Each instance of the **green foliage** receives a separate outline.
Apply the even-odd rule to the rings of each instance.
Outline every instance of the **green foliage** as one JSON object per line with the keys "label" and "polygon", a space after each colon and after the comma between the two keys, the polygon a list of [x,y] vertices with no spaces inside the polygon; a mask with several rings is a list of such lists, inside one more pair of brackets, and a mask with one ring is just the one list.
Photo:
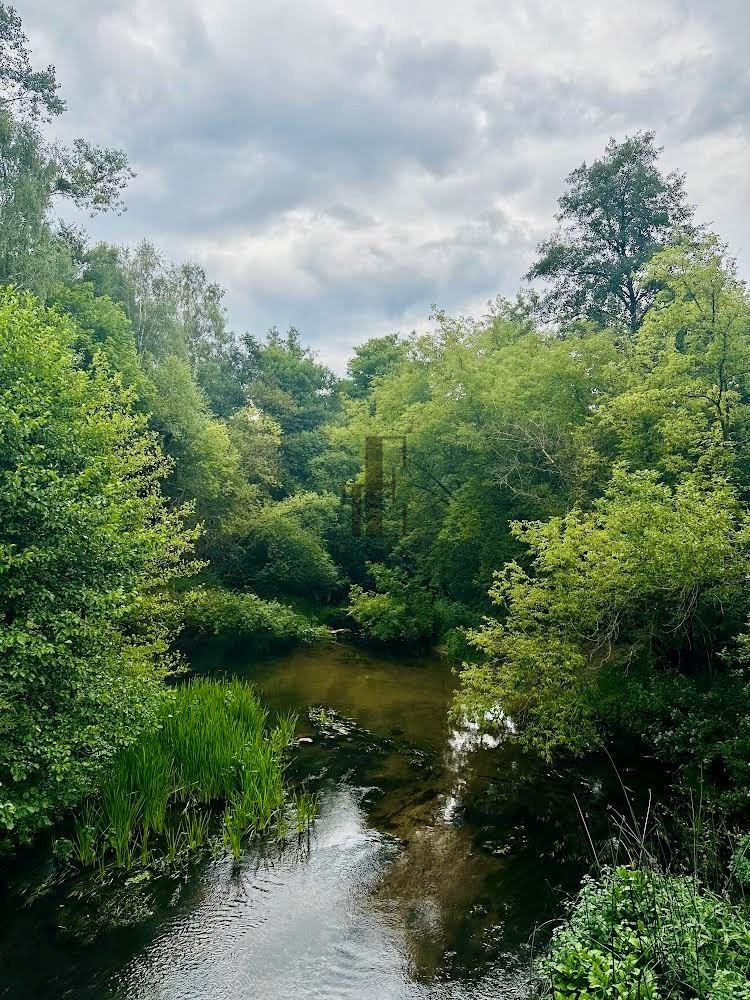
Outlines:
{"label": "green foliage", "polygon": [[[547,750],[556,743],[573,743],[579,747],[591,738],[590,727],[581,726],[589,706],[585,695],[598,664],[615,656],[624,664],[637,660],[704,663],[712,650],[706,643],[742,606],[747,565],[747,528],[736,494],[727,481],[688,477],[673,489],[659,482],[655,473],[616,470],[606,493],[588,513],[575,508],[564,517],[541,523],[517,524],[513,529],[533,553],[532,575],[515,562],[507,564],[492,589],[493,600],[507,611],[505,621],[490,621],[472,634],[472,642],[490,658],[484,671],[468,670],[466,707],[479,717],[499,705],[512,716],[532,722],[530,739]],[[486,698],[477,697],[486,684]]]}
{"label": "green foliage", "polygon": [[0,702],[3,722],[0,737],[1,825],[22,839],[81,797],[113,755],[151,725],[162,701],[170,603],[164,589],[169,580],[193,570],[186,560],[196,533],[185,530],[183,510],[168,507],[160,485],[169,468],[155,440],[132,409],[132,395],[109,374],[101,356],[94,356],[90,370],[79,369],[73,347],[80,333],[69,321],[41,308],[32,297],[5,290],[0,296],[0,621]]}
{"label": "green foliage", "polygon": [[55,285],[50,291],[48,302],[73,318],[77,331],[74,346],[84,365],[90,367],[98,351],[104,356],[111,371],[122,376],[124,384],[132,388],[138,393],[142,393],[145,386],[144,374],[139,364],[132,328],[122,309],[107,296],[95,296],[93,286],[87,282],[78,282],[72,285]]}
{"label": "green foliage", "polygon": [[307,789],[303,789],[294,794],[293,801],[297,833],[300,835],[309,830],[319,811],[319,801],[318,796]]}
{"label": "green foliage", "polygon": [[559,200],[561,229],[539,246],[540,257],[526,277],[544,279],[552,285],[541,303],[543,315],[563,323],[584,319],[623,327],[635,334],[652,305],[660,285],[643,269],[657,251],[690,231],[692,209],[686,201],[683,176],[675,172],[663,176],[658,167],[659,154],[652,131],[627,137],[620,144],[611,138],[602,157],[588,166],[585,162],[567,177],[568,189]]}
{"label": "green foliage", "polygon": [[338,572],[326,547],[326,537],[338,512],[339,501],[334,495],[300,492],[277,502],[259,504],[251,503],[238,509],[222,523],[217,541],[217,550],[221,562],[223,577],[230,583],[249,587],[265,595],[291,594],[320,600],[328,597],[338,584]]}
{"label": "green foliage", "polygon": [[77,138],[71,147],[46,141],[40,127],[65,111],[65,104],[59,97],[54,67],[34,71],[20,19],[12,7],[0,3],[0,283],[14,283],[44,295],[55,281],[72,276],[70,253],[63,239],[53,233],[50,222],[54,200],[58,197],[70,199],[77,208],[95,213],[121,207],[121,193],[133,175],[125,154],[118,150],[102,148]]}
{"label": "green foliage", "polygon": [[194,500],[199,517],[205,522],[208,531],[214,531],[227,507],[227,499],[239,486],[239,456],[232,445],[227,427],[212,417],[204,395],[194,378],[188,362],[172,354],[147,368],[148,379],[143,390],[144,403],[150,415],[150,424],[158,431],[166,452],[175,460],[166,487],[176,500]]}
{"label": "green foliage", "polygon": [[745,910],[703,887],[696,879],[648,870],[619,867],[603,872],[600,880],[586,879],[564,925],[555,932],[549,953],[537,966],[540,981],[537,996],[551,1000],[597,1000],[604,997],[622,1000],[659,1000],[667,997],[686,1000],[747,1000],[750,994],[750,918]]}
{"label": "green foliage", "polygon": [[65,104],[57,94],[59,86],[56,80],[54,66],[49,66],[43,71],[34,70],[31,64],[27,38],[23,31],[21,20],[14,8],[0,3],[0,107],[7,108],[11,107],[27,114],[33,119],[43,116],[57,116],[65,110]]}
{"label": "green foliage", "polygon": [[347,366],[347,372],[352,382],[349,391],[351,395],[361,397],[367,396],[372,389],[376,380],[393,372],[406,359],[409,348],[409,341],[400,338],[398,334],[391,334],[381,337],[371,338],[363,344],[354,347],[354,353]]}
{"label": "green foliage", "polygon": [[277,601],[265,600],[251,593],[245,593],[216,588],[201,588],[184,592],[181,596],[181,617],[189,633],[202,637],[215,636],[251,643],[259,650],[301,641],[309,641],[323,637],[328,633],[325,629],[312,623],[302,615]]}
{"label": "green foliage", "polygon": [[740,838],[731,860],[731,873],[734,880],[737,884],[746,889],[750,884],[750,834],[745,834]]}
{"label": "green foliage", "polygon": [[[499,573],[491,593],[502,614],[471,635],[487,659],[466,669],[461,700],[474,716],[511,714],[529,742],[549,753],[557,744],[582,749],[597,739],[596,715],[615,716],[611,699],[602,689],[601,666],[608,662],[644,692],[645,712],[625,711],[629,698],[621,693],[620,723],[643,732],[679,757],[678,740],[740,777],[742,750],[730,752],[711,715],[699,721],[700,706],[724,704],[717,716],[738,719],[738,739],[744,731],[742,706],[733,707],[727,663],[715,655],[724,647],[741,643],[747,596],[747,509],[744,501],[747,477],[747,335],[750,313],[747,295],[713,238],[700,245],[675,247],[657,254],[649,264],[662,290],[626,354],[608,366],[617,369],[571,440],[579,498],[562,516],[516,523],[512,531],[523,548]],[[665,700],[653,697],[659,675],[693,675],[687,687],[661,685]]]}
{"label": "green foliage", "polygon": [[368,637],[383,642],[396,642],[415,643],[428,641],[442,635],[465,619],[468,609],[432,593],[417,581],[412,579],[402,570],[378,564],[368,564],[368,569],[374,581],[376,591],[368,591],[355,584],[350,588],[348,612]]}
{"label": "green foliage", "polygon": [[326,440],[321,428],[338,410],[337,378],[328,368],[318,362],[312,352],[301,345],[298,332],[292,327],[284,338],[274,327],[263,341],[247,334],[242,340],[243,354],[239,362],[247,397],[254,405],[278,423],[282,430],[285,443],[282,466],[282,482],[289,493],[311,485],[311,465],[324,446]]}
{"label": "green foliage", "polygon": [[[386,482],[394,471],[398,493],[386,509],[386,549],[397,563],[409,563],[432,590],[452,600],[482,608],[496,568],[520,550],[508,529],[508,521],[520,517],[544,517],[564,511],[579,489],[580,474],[576,464],[576,432],[588,419],[593,402],[609,393],[616,350],[611,336],[586,328],[565,341],[541,337],[505,303],[500,303],[482,323],[450,320],[440,313],[434,335],[414,339],[407,359],[375,382],[368,398],[345,403],[346,420],[330,430],[333,445],[359,457],[366,435],[407,435],[407,464],[402,471],[399,447],[386,448]],[[401,510],[406,507],[406,534],[401,533]],[[374,552],[369,561],[385,561]]]}
{"label": "green foliage", "polygon": [[266,830],[284,802],[283,755],[295,735],[296,718],[286,717],[273,731],[267,728],[267,715],[250,686],[238,680],[226,681],[194,680],[175,689],[163,707],[155,729],[113,760],[105,775],[98,797],[86,803],[75,819],[74,856],[81,865],[89,865],[110,856],[116,867],[129,868],[140,860],[146,864],[155,853],[173,862],[182,853],[202,848],[210,839],[210,805],[227,802],[224,830],[233,853],[238,857],[248,832]]}

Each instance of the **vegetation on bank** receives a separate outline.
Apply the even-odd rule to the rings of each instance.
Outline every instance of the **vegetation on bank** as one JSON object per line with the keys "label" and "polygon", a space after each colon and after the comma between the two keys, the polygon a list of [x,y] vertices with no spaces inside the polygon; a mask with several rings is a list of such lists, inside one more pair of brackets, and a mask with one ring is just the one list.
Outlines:
{"label": "vegetation on bank", "polygon": [[[288,798],[284,784],[285,753],[294,738],[296,719],[290,716],[278,719],[274,728],[269,728],[267,715],[250,685],[238,680],[218,681],[204,679],[187,682],[170,691],[153,729],[111,761],[95,794],[76,811],[71,840],[57,841],[57,851],[82,866],[111,865],[120,868],[174,861],[186,852],[199,849],[217,840],[216,808],[224,808],[220,837],[227,849],[239,858],[246,837],[267,831],[274,822],[282,823]],[[298,810],[298,822],[304,826],[312,817],[306,797]]]}
{"label": "vegetation on bank", "polygon": [[367,569],[373,581],[374,589],[368,590],[357,584],[352,584],[349,591],[348,614],[369,638],[383,643],[428,644],[442,638],[471,619],[470,609],[435,592],[431,592],[417,581],[410,580],[406,571],[380,564],[368,564]]}
{"label": "vegetation on bank", "polygon": [[706,888],[693,876],[667,875],[655,868],[642,869],[621,866],[603,871],[598,879],[586,878],[566,922],[554,934],[548,954],[538,963],[539,986],[536,994],[541,1000],[595,1000],[606,997],[621,1000],[698,1000],[746,1000],[750,995],[750,921],[746,908]]}
{"label": "vegetation on bank", "polygon": [[73,805],[90,788],[110,759],[153,725],[163,705],[171,604],[166,588],[172,580],[191,571],[190,553],[197,531],[187,526],[189,508],[169,505],[159,485],[169,465],[144,418],[133,411],[131,393],[100,363],[85,371],[78,364],[74,348],[75,328],[68,320],[44,309],[29,295],[5,289],[0,296],[0,632],[2,730],[0,734],[0,826],[21,840]]}
{"label": "vegetation on bank", "polygon": [[327,628],[316,623],[287,605],[274,600],[263,599],[251,593],[233,591],[222,588],[201,587],[180,593],[180,614],[187,638],[219,637],[249,645],[254,650],[260,652],[282,645],[327,638],[329,633]]}

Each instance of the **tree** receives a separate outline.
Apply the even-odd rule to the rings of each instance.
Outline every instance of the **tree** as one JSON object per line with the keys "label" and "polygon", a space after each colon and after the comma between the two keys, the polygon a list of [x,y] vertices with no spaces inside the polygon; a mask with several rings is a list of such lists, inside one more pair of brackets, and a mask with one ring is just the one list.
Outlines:
{"label": "tree", "polygon": [[268,493],[279,485],[282,438],[282,432],[278,423],[249,403],[233,415],[227,423],[230,438],[240,457],[240,469],[247,482],[257,486],[263,491]]}
{"label": "tree", "polygon": [[145,387],[145,377],[137,355],[132,327],[121,308],[107,296],[95,296],[92,283],[79,281],[67,285],[54,285],[50,291],[49,304],[63,311],[73,318],[77,332],[74,346],[85,366],[91,366],[98,351],[105,356],[110,372],[121,376],[125,385],[142,394]]}
{"label": "tree", "polygon": [[322,428],[335,414],[339,408],[338,380],[332,371],[316,360],[314,353],[301,345],[298,332],[292,327],[284,337],[273,328],[263,341],[248,334],[242,340],[243,355],[241,362],[242,379],[249,400],[278,423],[283,431],[282,468],[282,483],[286,492],[309,488],[312,478],[311,467],[326,445],[326,438]]}
{"label": "tree", "polygon": [[169,507],[160,487],[169,467],[143,417],[133,412],[131,392],[110,375],[101,355],[94,356],[88,370],[80,367],[73,345],[80,334],[69,319],[42,308],[31,296],[7,290],[0,293],[0,733],[0,828],[23,840],[86,793],[112,757],[152,724],[164,694],[162,679],[169,662],[165,655],[170,633],[170,602],[165,584],[192,569],[189,559],[196,532],[185,529],[185,510]]}
{"label": "tree", "polygon": [[0,283],[12,283],[30,288],[45,296],[51,282],[70,276],[70,253],[65,241],[54,234],[50,226],[50,213],[54,200],[59,196],[92,213],[122,208],[121,193],[133,176],[126,155],[118,150],[99,147],[79,138],[69,147],[45,141],[40,125],[63,113],[66,104],[58,97],[54,66],[38,72],[32,68],[27,39],[23,32],[20,19],[12,7],[0,3]]}
{"label": "tree", "polygon": [[23,31],[21,20],[13,7],[0,3],[0,108],[26,112],[33,120],[45,115],[49,117],[60,115],[65,109],[65,104],[57,94],[59,87],[55,74],[55,68],[51,65],[41,71],[35,71],[31,64],[27,38]]}
{"label": "tree", "polygon": [[159,250],[146,240],[133,249],[99,244],[87,253],[84,264],[84,277],[91,281],[98,295],[107,294],[120,305],[132,324],[139,355],[158,360],[172,355],[188,361],[198,384],[205,393],[212,411],[216,416],[227,418],[245,403],[238,349],[231,331],[227,328],[223,287],[208,280],[204,270],[192,261],[176,265],[167,261]]}
{"label": "tree", "polygon": [[724,479],[693,474],[672,488],[659,482],[657,473],[646,471],[631,473],[618,469],[604,496],[588,512],[575,507],[567,515],[544,522],[517,522],[514,533],[531,549],[531,569],[511,561],[498,573],[491,596],[505,614],[472,633],[472,642],[487,657],[483,663],[464,670],[460,703],[473,719],[498,718],[501,712],[512,716],[530,745],[547,753],[561,745],[580,750],[595,741],[596,681],[602,663],[613,661],[624,667],[706,669],[713,655],[741,624],[747,595],[749,522],[734,488]]}
{"label": "tree", "polygon": [[409,342],[401,339],[398,334],[390,334],[382,337],[372,337],[363,344],[354,347],[354,355],[347,364],[347,372],[353,383],[351,394],[359,397],[367,395],[376,379],[388,374],[398,366],[407,356],[409,348]]}
{"label": "tree", "polygon": [[634,335],[652,306],[660,285],[653,275],[646,276],[642,270],[657,251],[692,232],[693,208],[685,201],[684,176],[674,171],[664,176],[658,165],[661,149],[655,146],[654,132],[642,132],[619,143],[611,139],[602,157],[589,166],[585,162],[567,177],[568,190],[560,197],[557,219],[562,226],[537,248],[541,255],[528,272],[527,279],[542,279],[551,285],[539,304],[542,317],[564,324],[581,319],[623,327]]}
{"label": "tree", "polygon": [[165,489],[178,502],[194,501],[197,514],[211,532],[219,524],[240,482],[239,477],[239,454],[233,445],[226,425],[212,417],[204,394],[197,384],[187,361],[174,356],[168,356],[146,368],[147,379],[143,391],[143,401],[151,426],[158,431],[164,450],[173,460],[173,467],[165,483]]}
{"label": "tree", "polygon": [[327,535],[337,515],[339,502],[335,495],[300,492],[277,502],[239,504],[227,513],[217,533],[217,566],[225,581],[270,596],[279,596],[291,593],[303,598],[326,599],[339,583],[338,573],[326,546]]}

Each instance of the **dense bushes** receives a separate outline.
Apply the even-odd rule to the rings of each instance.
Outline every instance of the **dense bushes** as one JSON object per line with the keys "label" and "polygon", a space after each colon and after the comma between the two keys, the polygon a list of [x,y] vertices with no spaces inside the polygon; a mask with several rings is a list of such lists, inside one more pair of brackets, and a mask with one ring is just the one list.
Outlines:
{"label": "dense bushes", "polygon": [[404,571],[377,564],[369,564],[368,569],[374,581],[375,590],[369,591],[356,584],[350,588],[348,611],[367,637],[383,642],[398,642],[413,643],[426,642],[443,635],[466,619],[467,609],[432,592],[417,581],[410,580]]}
{"label": "dense bushes", "polygon": [[524,726],[523,733],[528,742],[547,751],[558,744],[582,748],[596,739],[592,716],[597,714],[596,681],[601,663],[618,662],[624,671],[633,665],[706,669],[715,647],[741,626],[747,569],[747,516],[732,485],[723,478],[690,474],[674,487],[661,483],[656,472],[615,469],[607,491],[588,511],[575,507],[564,517],[513,526],[530,551],[532,564],[528,570],[515,561],[498,573],[491,594],[505,617],[489,621],[471,636],[476,647],[488,656],[484,666],[465,671],[463,700],[472,715],[480,717],[499,703]]}
{"label": "dense bushes", "polygon": [[585,879],[566,923],[555,932],[548,955],[538,965],[540,983],[537,996],[551,1000],[667,1000],[747,1000],[750,996],[750,916],[745,908],[731,903],[690,877],[664,874],[658,871],[619,867],[604,872],[599,880]]}
{"label": "dense bushes", "polygon": [[188,633],[197,636],[219,636],[223,638],[240,640],[258,650],[266,649],[276,645],[325,637],[328,630],[315,624],[291,608],[277,601],[263,599],[253,594],[227,590],[219,588],[200,588],[184,592],[181,596],[181,617]]}

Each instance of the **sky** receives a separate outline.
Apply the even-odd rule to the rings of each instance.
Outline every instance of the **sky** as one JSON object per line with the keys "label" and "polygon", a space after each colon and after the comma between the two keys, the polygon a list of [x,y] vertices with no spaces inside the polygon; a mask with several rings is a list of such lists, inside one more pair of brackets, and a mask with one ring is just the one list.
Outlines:
{"label": "sky", "polygon": [[433,304],[453,314],[481,316],[495,295],[514,296],[541,240],[549,234],[567,173],[601,153],[608,139],[650,128],[656,132],[665,168],[683,170],[699,216],[727,241],[744,277],[750,276],[750,4],[741,0],[633,0],[618,4],[589,0],[310,0],[55,0],[15,0],[38,64],[54,63],[69,110],[54,126],[64,140],[79,136],[125,149],[137,174],[126,195],[127,213],[88,221],[92,237],[125,244],[148,238],[175,260],[196,259],[225,289],[230,321],[237,332],[294,325],[324,361],[341,373],[354,344],[383,333],[427,329]]}

